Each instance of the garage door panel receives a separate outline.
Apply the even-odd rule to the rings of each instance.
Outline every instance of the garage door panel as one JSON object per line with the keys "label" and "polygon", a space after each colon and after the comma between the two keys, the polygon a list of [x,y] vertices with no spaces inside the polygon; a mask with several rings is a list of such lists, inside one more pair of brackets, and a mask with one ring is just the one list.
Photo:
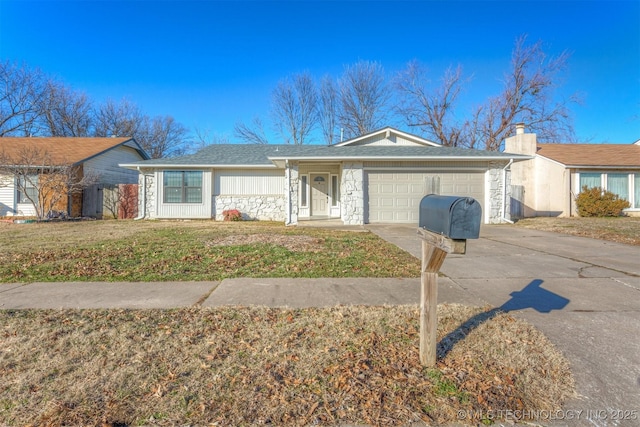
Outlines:
{"label": "garage door panel", "polygon": [[461,173],[439,172],[426,173],[420,172],[411,173],[392,171],[384,172],[367,172],[368,192],[368,222],[385,222],[418,223],[420,200],[426,195],[429,182],[434,182],[433,177],[437,176],[440,183],[440,194],[466,196],[475,198],[482,206],[484,202],[484,172]]}
{"label": "garage door panel", "polygon": [[403,198],[397,198],[396,200],[395,207],[399,209],[405,209],[410,207],[410,203],[409,199]]}
{"label": "garage door panel", "polygon": [[396,184],[394,187],[396,195],[397,194],[408,194],[409,192],[409,186],[406,184]]}

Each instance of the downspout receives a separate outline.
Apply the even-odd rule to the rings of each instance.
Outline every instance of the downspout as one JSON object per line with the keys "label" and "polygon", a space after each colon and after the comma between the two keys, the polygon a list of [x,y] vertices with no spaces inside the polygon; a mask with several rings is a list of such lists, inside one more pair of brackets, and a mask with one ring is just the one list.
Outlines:
{"label": "downspout", "polygon": [[501,220],[509,223],[511,224],[515,223],[511,220],[505,217],[506,213],[506,202],[507,204],[506,195],[507,191],[506,190],[506,172],[513,162],[513,159],[510,159],[507,165],[502,169],[503,189],[502,211]]}
{"label": "downspout", "polygon": [[[140,220],[144,218],[145,218],[146,212],[146,175],[143,174],[143,179],[142,200],[142,205],[141,212],[139,212],[139,215],[133,220]],[[140,168],[138,165],[137,169],[140,175],[140,172],[141,174]]]}

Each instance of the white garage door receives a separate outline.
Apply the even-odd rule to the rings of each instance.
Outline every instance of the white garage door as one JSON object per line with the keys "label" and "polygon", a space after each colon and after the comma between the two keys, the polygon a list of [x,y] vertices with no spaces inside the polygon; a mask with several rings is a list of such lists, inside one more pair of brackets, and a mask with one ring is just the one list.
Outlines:
{"label": "white garage door", "polygon": [[373,223],[386,223],[393,222],[417,224],[419,219],[419,205],[422,198],[427,194],[432,192],[432,186],[439,186],[439,194],[446,195],[454,195],[472,197],[478,201],[484,209],[484,172],[452,173],[448,172],[438,173],[399,172],[385,171],[366,171],[366,178],[368,193],[368,217],[364,222]]}

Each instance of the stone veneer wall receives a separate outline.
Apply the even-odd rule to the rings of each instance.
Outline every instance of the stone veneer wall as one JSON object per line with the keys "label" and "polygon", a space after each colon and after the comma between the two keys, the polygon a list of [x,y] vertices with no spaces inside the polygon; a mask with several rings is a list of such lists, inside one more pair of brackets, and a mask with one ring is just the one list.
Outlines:
{"label": "stone veneer wall", "polygon": [[221,195],[214,197],[214,211],[216,220],[224,220],[223,211],[227,210],[236,209],[241,213],[244,220],[254,220],[285,221],[285,199],[284,195],[262,195],[240,196]]}
{"label": "stone veneer wall", "polygon": [[[491,224],[503,223],[502,212],[504,200],[503,195],[503,189],[505,184],[503,181],[503,169],[505,164],[498,162],[489,162],[488,181],[486,190],[489,195],[489,217],[488,222]],[[510,201],[511,186],[507,184],[510,182],[510,171],[507,169],[506,178],[507,182],[506,189],[507,189],[506,200]],[[510,218],[510,206],[507,202],[504,217],[508,219]]]}
{"label": "stone veneer wall", "polygon": [[364,171],[362,162],[345,162],[342,169],[341,188],[341,217],[345,225],[360,225],[364,224]]}
{"label": "stone veneer wall", "polygon": [[[143,200],[146,202],[144,208],[144,218],[149,219],[157,217],[155,208],[156,204],[156,187],[155,183],[156,179],[156,175],[153,170],[141,170],[139,176],[138,198],[139,210],[140,215],[142,212],[142,206]],[[145,190],[146,185],[146,195],[142,192]]]}
{"label": "stone veneer wall", "polygon": [[[288,169],[289,174],[288,177],[288,182],[285,182],[285,190],[288,197],[284,196],[286,201],[285,208],[286,209],[288,204],[291,214],[288,225],[295,224],[298,224],[299,205],[299,163],[296,161],[290,161]],[[287,220],[286,211],[284,213],[284,220]],[[285,178],[287,176],[285,172]],[[310,195],[306,196],[310,198]]]}

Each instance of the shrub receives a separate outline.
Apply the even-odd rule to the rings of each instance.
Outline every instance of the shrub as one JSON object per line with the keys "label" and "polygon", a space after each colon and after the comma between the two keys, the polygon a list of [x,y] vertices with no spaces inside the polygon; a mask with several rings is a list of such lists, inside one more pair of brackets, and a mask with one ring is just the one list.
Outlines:
{"label": "shrub", "polygon": [[229,209],[231,210],[226,210],[222,212],[224,220],[225,221],[241,221],[242,219],[242,214],[236,209]]}
{"label": "shrub", "polygon": [[582,217],[613,217],[620,216],[623,209],[631,207],[628,201],[609,191],[605,191],[598,187],[588,188],[584,186],[581,192],[575,199],[579,215]]}

